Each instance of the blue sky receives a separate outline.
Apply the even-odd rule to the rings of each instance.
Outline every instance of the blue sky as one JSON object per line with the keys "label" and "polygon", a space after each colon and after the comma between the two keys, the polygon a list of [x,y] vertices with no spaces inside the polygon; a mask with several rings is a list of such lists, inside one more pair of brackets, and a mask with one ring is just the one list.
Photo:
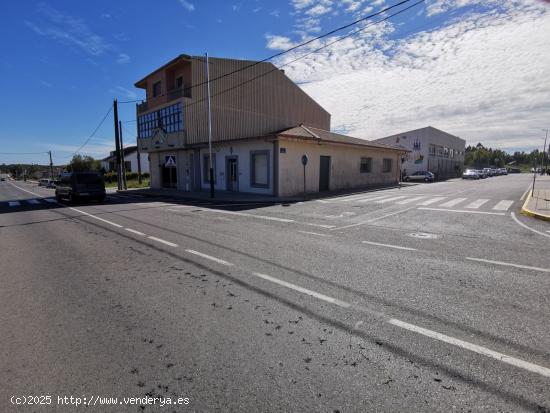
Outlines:
{"label": "blue sky", "polygon": [[[4,19],[0,32],[0,72],[3,98],[0,102],[0,152],[42,152],[52,149],[55,163],[64,163],[92,132],[106,112],[113,98],[131,100],[144,95],[132,85],[154,69],[181,53],[249,59],[262,59],[276,52],[395,3],[382,0],[270,0],[213,1],[205,0],[135,0],[78,2],[68,0],[28,2],[2,2],[0,10]],[[333,128],[361,138],[371,139],[430,124],[467,139],[468,143],[481,142],[508,150],[529,149],[538,145],[540,129],[549,127],[548,81],[550,63],[545,45],[550,25],[548,5],[536,0],[473,1],[469,0],[428,0],[410,11],[287,67],[287,74],[333,114]],[[82,152],[99,158],[112,149],[113,121],[111,116]],[[46,155],[0,155],[0,162],[46,162]],[[135,106],[121,104],[120,117],[124,122],[135,119]],[[324,44],[322,40],[293,55],[276,59],[278,65]],[[126,144],[134,140],[135,123],[128,123],[124,132]]]}

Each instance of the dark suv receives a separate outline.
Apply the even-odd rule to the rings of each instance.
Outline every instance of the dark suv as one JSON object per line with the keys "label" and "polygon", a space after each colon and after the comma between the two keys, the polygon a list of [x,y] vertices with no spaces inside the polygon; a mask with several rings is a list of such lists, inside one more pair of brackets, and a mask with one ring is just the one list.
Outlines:
{"label": "dark suv", "polygon": [[84,199],[91,199],[103,202],[106,196],[104,180],[103,176],[100,172],[80,172],[64,173],[60,175],[59,182],[56,187],[55,192],[56,199],[59,201],[64,198],[68,199],[73,202]]}

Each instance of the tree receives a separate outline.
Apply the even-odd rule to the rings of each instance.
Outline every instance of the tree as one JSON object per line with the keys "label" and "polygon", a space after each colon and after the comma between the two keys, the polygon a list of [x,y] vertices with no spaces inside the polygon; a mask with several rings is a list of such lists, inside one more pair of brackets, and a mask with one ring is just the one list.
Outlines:
{"label": "tree", "polygon": [[101,166],[100,161],[96,160],[89,156],[83,156],[79,154],[75,154],[67,166],[67,171],[72,172],[95,171],[101,171]]}

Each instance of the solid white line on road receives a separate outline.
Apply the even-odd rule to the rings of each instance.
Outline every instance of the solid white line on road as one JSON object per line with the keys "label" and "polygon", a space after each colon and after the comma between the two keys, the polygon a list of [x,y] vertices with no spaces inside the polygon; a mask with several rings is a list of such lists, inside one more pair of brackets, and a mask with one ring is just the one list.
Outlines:
{"label": "solid white line on road", "polygon": [[57,201],[55,199],[51,198],[44,198],[43,200],[49,203],[57,203]]}
{"label": "solid white line on road", "polygon": [[509,207],[515,202],[511,200],[503,200],[498,203],[491,209],[496,210],[501,210],[505,211],[509,209]]}
{"label": "solid white line on road", "polygon": [[106,223],[110,225],[114,226],[118,228],[123,228],[123,226],[96,216],[88,213],[79,209],[71,207],[68,208],[70,209],[77,212],[89,217]]}
{"label": "solid white line on road", "polygon": [[316,227],[328,229],[332,229],[337,227],[334,225],[323,224],[309,223],[303,222],[299,222],[299,224]]}
{"label": "solid white line on road", "polygon": [[520,199],[522,201],[524,200],[527,194],[531,191],[532,187],[530,185],[525,192],[523,194]]}
{"label": "solid white line on road", "polygon": [[[187,208],[192,208],[197,206],[187,205],[169,205],[173,208],[180,208],[178,209]],[[168,209],[168,210],[173,211],[172,209]]]}
{"label": "solid white line on road", "polygon": [[388,244],[379,243],[375,242],[366,241],[362,241],[362,243],[372,245],[385,247],[403,250],[416,251],[418,250],[414,248],[400,246]]}
{"label": "solid white line on road", "polygon": [[129,228],[125,228],[126,231],[136,234],[137,235],[144,236],[147,235],[143,233],[133,229]]}
{"label": "solid white line on road", "polygon": [[19,201],[9,201],[8,204],[11,207],[19,206],[21,205]]}
{"label": "solid white line on road", "polygon": [[332,228],[332,230],[339,230],[359,226],[366,224],[395,215],[406,212],[410,210],[415,208],[416,207],[412,207],[402,210],[398,211],[384,215],[379,217],[373,218],[369,220],[356,223],[340,227]]}
{"label": "solid white line on road", "polygon": [[498,265],[514,267],[518,268],[531,270],[550,273],[550,269],[523,265],[510,263],[499,261],[490,260],[478,258],[468,257],[464,257],[468,260],[481,262],[493,264]]}
{"label": "solid white line on road", "polygon": [[544,233],[540,231],[534,229],[521,222],[516,216],[514,212],[512,212],[511,215],[515,222],[521,226],[533,232],[543,236],[548,237],[550,238],[550,235]]}
{"label": "solid white line on road", "polygon": [[233,266],[233,264],[224,260],[193,250],[187,248],[186,252],[196,255],[201,257],[218,263],[224,265],[229,266]]}
{"label": "solid white line on road", "polygon": [[420,197],[416,197],[400,201],[395,204],[402,205],[414,202],[419,200],[425,197],[421,196]]}
{"label": "solid white line on road", "polygon": [[484,347],[455,338],[430,330],[395,319],[391,319],[387,322],[393,325],[437,340],[483,355],[525,370],[539,374],[545,377],[550,377],[550,369],[494,351]]}
{"label": "solid white line on road", "polygon": [[381,204],[394,201],[401,199],[406,198],[406,196],[398,196],[394,197],[383,199],[376,201],[377,204]]}
{"label": "solid white line on road", "polygon": [[38,198],[42,198],[45,197],[37,193],[27,190],[16,185],[10,182],[9,183],[9,184],[20,190],[31,194],[40,197]]}
{"label": "solid white line on road", "polygon": [[440,205],[440,207],[451,207],[456,205],[466,200],[468,198],[456,198]]}
{"label": "solid white line on road", "polygon": [[503,216],[507,215],[505,213],[493,212],[480,211],[462,210],[448,209],[440,208],[436,208],[420,207],[419,210],[438,211],[447,212],[460,213],[481,214],[494,215]]}
{"label": "solid white line on road", "polygon": [[435,197],[419,203],[416,205],[429,205],[434,203],[439,202],[447,198],[445,197]]}
{"label": "solid white line on road", "polygon": [[153,240],[166,245],[173,247],[178,247],[178,245],[174,243],[168,241],[155,237],[151,236],[148,236],[149,239]]}
{"label": "solid white line on road", "polygon": [[345,308],[350,308],[351,304],[325,295],[296,285],[270,276],[265,274],[254,272],[253,274],[258,277],[271,282],[294,290],[302,293],[319,299]]}
{"label": "solid white line on road", "polygon": [[26,201],[30,204],[36,205],[41,203],[37,200],[35,199],[31,199]]}
{"label": "solid white line on road", "polygon": [[331,237],[333,236],[329,234],[325,234],[313,232],[299,230],[298,232],[306,234],[314,235],[324,237]]}
{"label": "solid white line on road", "polygon": [[466,208],[475,209],[477,209],[489,201],[489,199],[479,199],[467,205]]}

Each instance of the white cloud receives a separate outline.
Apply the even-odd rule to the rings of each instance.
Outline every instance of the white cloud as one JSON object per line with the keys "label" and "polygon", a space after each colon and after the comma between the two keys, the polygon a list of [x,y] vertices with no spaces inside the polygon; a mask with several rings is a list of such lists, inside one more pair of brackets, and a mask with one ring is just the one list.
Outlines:
{"label": "white cloud", "polygon": [[116,62],[119,64],[124,64],[130,62],[131,59],[130,56],[124,53],[120,53],[117,58]]}
{"label": "white cloud", "polygon": [[100,56],[113,47],[103,39],[103,38],[92,31],[82,20],[63,13],[43,3],[39,3],[37,10],[42,20],[38,23],[26,20],[24,23],[37,34],[51,39],[77,48],[92,56]]}
{"label": "white cloud", "polygon": [[[541,128],[546,126],[550,117],[550,82],[550,55],[547,44],[550,11],[547,7],[529,0],[513,0],[513,6],[495,8],[484,14],[472,11],[429,32],[420,32],[403,39],[394,39],[390,34],[396,29],[391,23],[376,26],[360,36],[347,39],[307,58],[285,67],[286,73],[294,80],[302,84],[304,90],[332,113],[332,127],[362,138],[377,138],[403,131],[431,125],[462,137],[472,144],[482,141],[485,145],[506,149],[540,147]],[[318,42],[309,49],[290,54],[277,63],[281,64],[319,46]],[[282,38],[279,44],[292,44],[292,38]]]}
{"label": "white cloud", "polygon": [[292,42],[290,38],[283,36],[276,36],[268,34],[266,36],[268,42],[266,47],[269,49],[276,50],[286,50],[296,45]]}
{"label": "white cloud", "polygon": [[116,96],[123,96],[123,97],[128,99],[129,100],[134,100],[138,98],[137,93],[134,91],[121,86],[116,86],[116,87],[109,90],[109,93]]}
{"label": "white cloud", "polygon": [[184,9],[191,12],[195,10],[195,5],[192,3],[188,1],[184,0],[179,0],[180,3]]}

